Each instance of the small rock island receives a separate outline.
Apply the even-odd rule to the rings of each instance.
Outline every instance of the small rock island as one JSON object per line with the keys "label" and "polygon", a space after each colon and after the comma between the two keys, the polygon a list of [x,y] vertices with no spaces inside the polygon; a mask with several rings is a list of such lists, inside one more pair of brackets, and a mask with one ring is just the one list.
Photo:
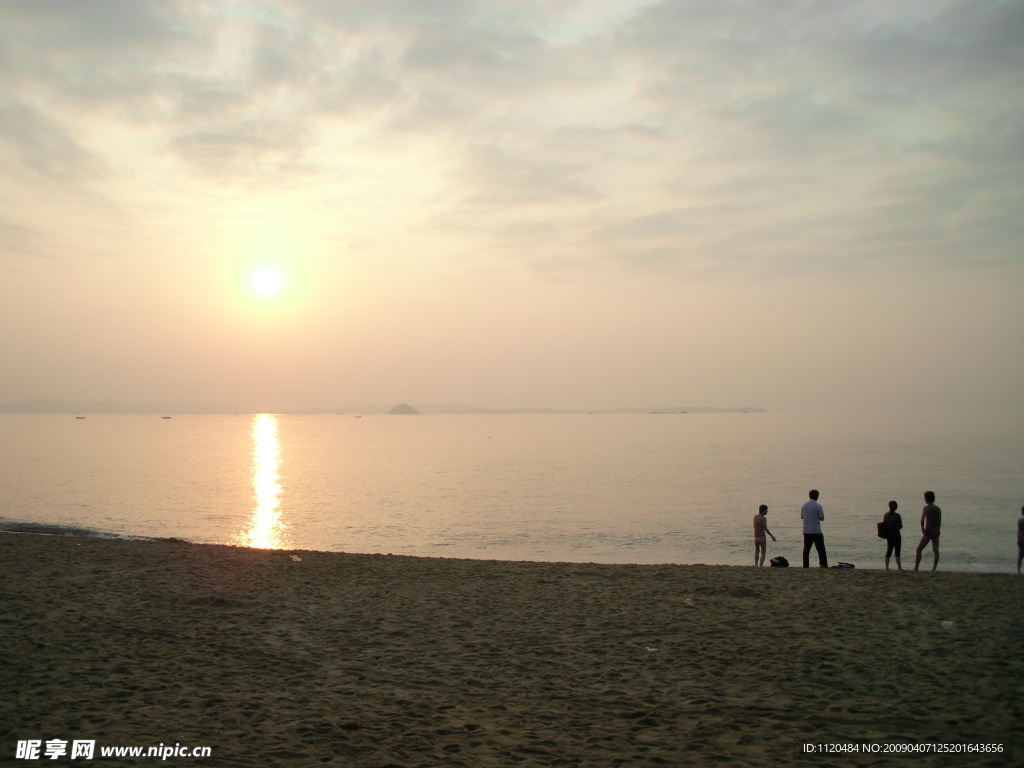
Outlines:
{"label": "small rock island", "polygon": [[403,403],[395,406],[388,411],[388,415],[412,415],[419,414],[420,412],[408,404]]}

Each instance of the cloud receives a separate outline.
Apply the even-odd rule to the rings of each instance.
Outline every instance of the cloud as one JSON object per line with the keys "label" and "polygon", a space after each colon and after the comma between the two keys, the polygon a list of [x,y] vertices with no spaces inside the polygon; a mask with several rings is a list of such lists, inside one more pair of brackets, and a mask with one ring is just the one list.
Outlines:
{"label": "cloud", "polygon": [[26,44],[41,45],[48,50],[70,51],[108,56],[111,50],[153,54],[168,46],[176,45],[187,33],[181,24],[182,20],[191,18],[203,5],[195,0],[163,0],[156,2],[133,0],[90,0],[86,2],[66,2],[62,0],[33,0],[6,4],[3,11],[9,30]]}
{"label": "cloud", "polygon": [[457,82],[460,88],[502,94],[540,84],[553,73],[546,64],[547,48],[543,40],[535,36],[512,31],[468,25],[441,25],[433,24],[419,28],[402,54],[401,64],[405,70],[423,77],[443,78],[450,82]]}
{"label": "cloud", "polygon": [[586,179],[587,167],[583,164],[568,162],[555,156],[545,156],[536,151],[509,149],[491,145],[469,145],[463,149],[455,179],[456,188],[462,191],[457,204],[504,210],[514,207],[547,206],[556,205],[563,199],[592,199],[597,195]]}
{"label": "cloud", "polygon": [[[225,391],[258,386],[268,360],[283,373],[273,388],[314,386],[332,400],[356,371],[368,390],[399,378],[450,387],[449,373],[477,364],[464,350],[488,349],[495,374],[487,386],[530,392],[513,399],[572,398],[580,379],[616,378],[615,390],[670,394],[700,378],[698,398],[763,386],[743,378],[741,361],[756,359],[785,403],[807,389],[799,363],[816,348],[841,392],[881,392],[863,371],[901,366],[914,349],[935,352],[957,334],[956,367],[1020,386],[1020,354],[985,365],[974,339],[1012,351],[1021,311],[1010,295],[1022,278],[1024,175],[1024,2],[645,0],[345,0],[140,0],[72,2],[0,2],[0,238],[8,305],[45,319],[103,308],[103,323],[83,322],[82,359],[106,359],[105,341],[130,312],[148,369],[147,388],[180,361],[146,338],[168,339],[224,372]],[[255,308],[236,286],[247,264],[274,257],[291,270],[292,302]],[[22,347],[37,349],[46,372],[63,371],[48,321]],[[127,388],[132,360],[117,360],[112,372]],[[891,337],[905,340],[882,356],[879,341]],[[975,375],[948,390],[978,391]],[[243,382],[230,380],[231,368],[255,372]]]}
{"label": "cloud", "polygon": [[193,167],[207,174],[226,177],[248,177],[282,172],[300,166],[305,157],[310,140],[309,133],[295,123],[281,123],[270,121],[245,121],[217,129],[206,130],[176,136],[170,142],[170,150]]}
{"label": "cloud", "polygon": [[114,2],[26,3],[5,6],[5,45],[18,51],[1,65],[16,97],[3,105],[2,139],[12,148],[8,166],[26,178],[83,181],[117,173],[97,119],[132,135],[140,163],[170,162],[168,169],[216,185],[260,178],[268,189],[286,189],[297,173],[323,183],[344,177],[347,197],[375,196],[381,179],[404,177],[422,205],[393,209],[404,226],[472,238],[452,245],[453,254],[489,245],[532,269],[544,264],[668,274],[717,269],[855,266],[880,256],[917,261],[930,251],[940,263],[966,265],[981,253],[990,262],[1010,262],[1019,227],[1024,127],[1020,3],[766,3],[731,1],[615,3],[365,2]]}
{"label": "cloud", "polygon": [[29,228],[0,217],[0,254],[11,254],[33,256],[39,254],[38,233]]}
{"label": "cloud", "polygon": [[205,4],[191,0],[170,0],[161,3],[129,0],[94,0],[85,3],[44,0],[4,4],[0,11],[0,48],[9,51],[4,75],[14,87],[93,113],[99,110],[116,110],[121,115],[133,119],[154,117],[161,95],[173,90],[186,67],[208,67],[211,41],[217,37],[218,21]]}
{"label": "cloud", "polygon": [[397,77],[380,72],[369,66],[354,65],[343,71],[336,71],[322,74],[315,86],[314,104],[319,109],[329,113],[351,117],[363,117],[370,113],[399,108],[409,100],[407,91]]}
{"label": "cloud", "polygon": [[0,138],[14,154],[15,160],[9,167],[27,173],[31,176],[51,180],[81,181],[98,178],[105,170],[103,162],[76,139],[72,129],[30,105],[11,98],[0,99]]}
{"label": "cloud", "polygon": [[245,92],[235,83],[219,81],[194,81],[190,83],[182,83],[175,96],[174,118],[180,123],[192,124],[196,123],[219,124],[232,120],[238,115],[244,114],[248,101]]}

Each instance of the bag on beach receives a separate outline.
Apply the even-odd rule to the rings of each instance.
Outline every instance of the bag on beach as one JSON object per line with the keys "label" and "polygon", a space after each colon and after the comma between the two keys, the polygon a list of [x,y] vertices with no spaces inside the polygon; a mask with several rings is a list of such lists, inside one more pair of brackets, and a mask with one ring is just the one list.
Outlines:
{"label": "bag on beach", "polygon": [[782,556],[772,557],[770,563],[771,567],[789,567],[788,559]]}
{"label": "bag on beach", "polygon": [[888,538],[887,533],[888,527],[884,520],[877,523],[877,534],[879,538],[886,539]]}

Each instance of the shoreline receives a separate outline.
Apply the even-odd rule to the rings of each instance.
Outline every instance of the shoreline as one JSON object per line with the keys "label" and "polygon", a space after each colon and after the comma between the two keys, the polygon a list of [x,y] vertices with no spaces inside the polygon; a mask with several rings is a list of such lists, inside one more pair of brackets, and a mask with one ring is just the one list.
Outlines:
{"label": "shoreline", "polygon": [[[720,563],[638,562],[591,560],[540,560],[525,558],[491,558],[476,556],[455,556],[309,549],[298,547],[259,548],[236,544],[200,542],[177,536],[157,536],[116,533],[67,524],[7,521],[0,523],[0,535],[7,533],[16,534],[122,541],[172,542],[200,546],[219,546],[271,552],[316,552],[325,554],[390,556],[445,560],[462,560],[501,563],[524,563],[582,565],[587,564],[617,566],[699,566],[733,568],[753,568],[750,563]],[[1015,564],[1011,557],[1000,570],[989,568],[958,569],[948,564],[948,556],[940,562],[939,572],[965,574],[1016,575]],[[879,557],[868,565],[853,563],[853,570],[885,572],[883,557]],[[920,572],[931,571],[932,557],[930,549],[926,549],[922,556]],[[903,572],[913,573],[914,547],[909,547],[903,559],[908,562]],[[796,553],[788,568],[802,569],[798,547]],[[764,567],[769,569],[771,558],[780,553],[777,548],[768,552]],[[812,549],[810,570],[816,569],[817,555]],[[836,569],[840,560],[835,560],[829,569]]]}
{"label": "shoreline", "polygon": [[[12,758],[19,739],[93,739],[99,745],[209,745],[213,757],[185,761],[197,765],[472,766],[541,765],[604,766],[774,765],[778,764],[906,766],[907,756],[799,756],[798,744],[874,740],[1003,743],[1002,754],[974,754],[962,762],[942,754],[914,756],[915,765],[1009,766],[1024,708],[1019,693],[1024,584],[1016,574],[943,572],[901,576],[883,570],[491,561],[291,550],[265,550],[168,540],[149,541],[0,533],[3,656],[9,712],[0,718],[0,754]],[[153,765],[153,758],[119,758],[117,765]]]}

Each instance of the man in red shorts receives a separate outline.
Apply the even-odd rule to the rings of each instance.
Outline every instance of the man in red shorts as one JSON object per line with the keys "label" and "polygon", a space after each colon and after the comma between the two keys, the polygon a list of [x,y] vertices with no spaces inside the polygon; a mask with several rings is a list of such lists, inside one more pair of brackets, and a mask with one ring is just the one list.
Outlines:
{"label": "man in red shorts", "polygon": [[921,520],[922,538],[916,550],[915,565],[914,570],[917,571],[921,560],[922,552],[926,545],[931,542],[933,553],[933,563],[932,572],[936,570],[939,559],[939,541],[941,521],[941,510],[935,503],[935,494],[931,491],[926,491],[924,495],[925,505],[922,511]]}

